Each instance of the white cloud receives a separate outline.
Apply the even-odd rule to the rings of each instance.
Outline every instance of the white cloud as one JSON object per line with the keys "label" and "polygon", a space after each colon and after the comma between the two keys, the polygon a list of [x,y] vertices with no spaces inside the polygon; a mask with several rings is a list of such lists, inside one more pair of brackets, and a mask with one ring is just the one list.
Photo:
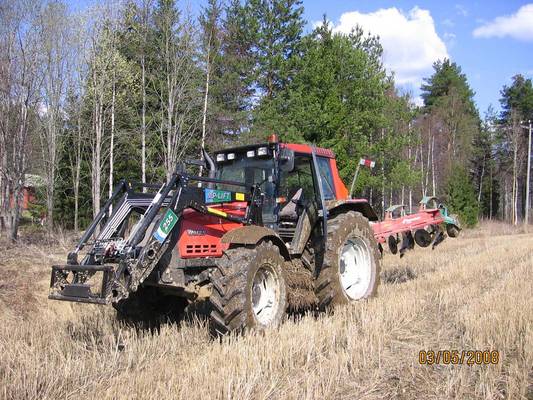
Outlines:
{"label": "white cloud", "polygon": [[455,22],[454,24],[453,20],[447,18],[442,21],[442,25],[447,27],[451,27],[450,28],[455,26]]}
{"label": "white cloud", "polygon": [[449,57],[445,43],[436,33],[434,21],[429,11],[415,7],[406,14],[397,8],[393,7],[365,14],[357,11],[347,12],[341,15],[339,23],[334,25],[334,32],[349,33],[356,25],[360,26],[363,30],[379,37],[384,50],[383,62],[387,69],[394,72],[397,84],[411,84],[418,87],[421,83],[423,78],[431,74],[433,61]]}
{"label": "white cloud", "polygon": [[463,16],[463,17],[467,17],[469,14],[468,10],[467,9],[464,5],[460,4],[456,4],[455,7],[457,14]]}
{"label": "white cloud", "polygon": [[499,37],[509,37],[521,40],[529,41],[533,41],[533,4],[528,4],[519,8],[517,12],[508,16],[500,16],[489,22],[475,29],[473,32],[474,37],[482,38]]}

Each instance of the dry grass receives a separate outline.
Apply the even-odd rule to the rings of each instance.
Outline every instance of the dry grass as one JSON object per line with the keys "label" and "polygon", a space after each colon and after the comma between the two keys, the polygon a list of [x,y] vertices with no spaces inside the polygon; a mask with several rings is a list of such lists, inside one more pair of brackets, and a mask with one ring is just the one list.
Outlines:
{"label": "dry grass", "polygon": [[[47,301],[46,297],[50,264],[64,260],[66,248],[54,245],[55,254],[35,245],[4,250],[0,254],[0,398],[17,399],[95,398],[102,399],[203,399],[210,398],[261,399],[265,398],[288,399],[381,399],[386,398],[533,399],[533,234],[504,235],[506,227],[491,225],[465,234],[461,239],[447,240],[436,250],[417,249],[401,259],[386,255],[379,298],[339,310],[333,315],[308,316],[286,322],[279,330],[213,341],[209,338],[203,320],[162,327],[159,332],[138,331],[117,323],[110,308]],[[499,350],[502,358],[498,365],[480,366],[418,365],[418,354],[420,349]]]}

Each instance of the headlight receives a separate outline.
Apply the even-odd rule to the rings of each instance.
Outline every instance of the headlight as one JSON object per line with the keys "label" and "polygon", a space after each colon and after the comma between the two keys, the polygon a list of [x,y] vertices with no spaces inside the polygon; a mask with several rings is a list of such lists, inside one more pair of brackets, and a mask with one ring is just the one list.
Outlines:
{"label": "headlight", "polygon": [[227,156],[227,160],[234,160],[235,158],[235,153],[228,153]]}
{"label": "headlight", "polygon": [[268,150],[267,147],[261,147],[257,149],[257,155],[259,156],[263,156],[268,154]]}
{"label": "headlight", "polygon": [[223,154],[217,154],[216,159],[217,162],[221,162],[225,160],[225,155]]}
{"label": "headlight", "polygon": [[249,159],[250,158],[255,156],[255,151],[253,150],[249,150],[251,151],[247,151],[246,155]]}

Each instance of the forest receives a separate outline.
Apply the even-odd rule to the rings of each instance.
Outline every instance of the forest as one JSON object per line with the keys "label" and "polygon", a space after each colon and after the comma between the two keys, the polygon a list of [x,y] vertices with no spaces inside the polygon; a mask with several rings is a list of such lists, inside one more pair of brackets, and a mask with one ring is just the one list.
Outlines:
{"label": "forest", "polygon": [[[412,211],[423,196],[439,196],[461,219],[464,226],[474,226],[479,219],[499,219],[516,225],[527,221],[528,130],[533,119],[533,88],[531,80],[517,73],[500,91],[501,111],[477,109],[473,91],[460,65],[448,59],[437,60],[421,88],[422,105],[395,84],[394,72],[384,69],[380,40],[357,27],[348,35],[333,32],[327,18],[311,29],[303,17],[303,3],[299,0],[208,0],[197,16],[184,3],[171,0],[133,0],[100,2],[83,11],[73,11],[65,0],[20,0],[0,3],[0,231],[15,242],[22,224],[38,220],[49,232],[59,228],[81,230],[87,226],[120,179],[162,183],[182,160],[201,157],[202,147],[209,151],[264,140],[273,132],[286,142],[306,142],[334,150],[343,180],[349,184],[361,157],[377,161],[374,169],[362,169],[356,184],[356,196],[368,198],[380,215],[392,204],[404,204]],[[28,209],[23,210],[21,199],[30,179],[37,191]]]}

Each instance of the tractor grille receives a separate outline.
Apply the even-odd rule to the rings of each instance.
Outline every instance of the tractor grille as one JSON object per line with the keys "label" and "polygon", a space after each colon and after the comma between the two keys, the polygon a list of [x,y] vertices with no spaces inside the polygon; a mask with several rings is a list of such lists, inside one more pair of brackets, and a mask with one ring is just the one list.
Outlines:
{"label": "tractor grille", "polygon": [[188,256],[214,256],[220,254],[220,250],[216,244],[197,244],[191,245],[187,244],[185,250],[185,254]]}

